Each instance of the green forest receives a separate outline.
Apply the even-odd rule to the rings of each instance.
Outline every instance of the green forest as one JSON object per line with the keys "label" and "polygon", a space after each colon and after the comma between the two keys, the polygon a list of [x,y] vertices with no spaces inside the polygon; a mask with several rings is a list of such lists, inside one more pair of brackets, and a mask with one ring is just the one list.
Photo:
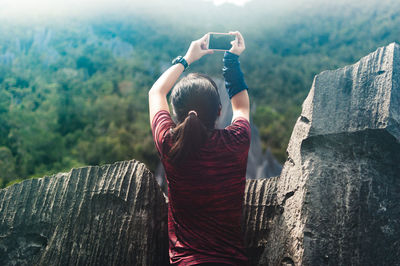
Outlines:
{"label": "green forest", "polygon": [[[169,10],[126,12],[120,15],[94,15],[77,19],[65,18],[53,21],[15,22],[0,18],[0,100],[0,187],[4,187],[24,179],[68,171],[73,167],[104,164],[122,160],[137,159],[154,171],[158,162],[149,124],[147,94],[153,83],[177,55],[184,55],[191,41],[210,31],[226,32],[230,30],[240,30],[246,41],[246,50],[241,57],[241,64],[248,85],[252,108],[251,117],[253,123],[258,127],[264,149],[269,148],[281,164],[286,160],[286,148],[295,122],[301,111],[301,105],[307,95],[315,75],[324,70],[339,68],[352,63],[381,46],[400,41],[400,5],[394,1],[368,1],[360,5],[341,2],[327,7],[315,2],[311,6],[274,11],[255,0],[244,7],[223,6],[215,7],[211,2],[198,2],[202,9],[189,11],[179,16]],[[188,72],[203,72],[214,78],[222,78],[222,53],[216,53],[203,58],[191,66]]]}

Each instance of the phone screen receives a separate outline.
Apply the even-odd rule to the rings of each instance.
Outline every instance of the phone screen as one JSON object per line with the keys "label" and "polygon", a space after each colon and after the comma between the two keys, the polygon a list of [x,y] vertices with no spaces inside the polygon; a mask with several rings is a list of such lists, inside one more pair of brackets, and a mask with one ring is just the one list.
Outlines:
{"label": "phone screen", "polygon": [[217,50],[228,50],[232,47],[231,42],[232,41],[235,39],[235,35],[224,34],[220,34],[210,33],[209,36],[209,44],[208,49]]}

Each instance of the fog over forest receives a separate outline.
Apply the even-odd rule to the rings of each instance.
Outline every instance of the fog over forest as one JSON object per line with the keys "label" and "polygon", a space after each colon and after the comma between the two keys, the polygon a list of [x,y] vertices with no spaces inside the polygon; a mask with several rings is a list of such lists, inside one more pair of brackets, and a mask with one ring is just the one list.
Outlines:
{"label": "fog over forest", "polygon": [[[143,162],[154,172],[158,162],[148,121],[147,92],[155,80],[177,55],[184,55],[191,41],[210,31],[223,32],[239,29],[246,39],[246,50],[241,56],[241,64],[249,87],[252,109],[251,120],[259,129],[263,150],[269,149],[282,164],[286,159],[286,148],[294,124],[301,111],[301,106],[312,84],[314,76],[324,70],[338,68],[355,62],[378,47],[400,41],[400,3],[396,0],[343,1],[295,0],[270,1],[256,0],[233,4],[200,0],[143,1],[131,0],[72,0],[68,1],[52,0],[1,0],[0,15],[0,187],[5,186],[26,178],[47,175],[79,166],[101,164],[134,158]],[[203,72],[215,78],[221,78],[221,52],[200,59],[189,70]]]}

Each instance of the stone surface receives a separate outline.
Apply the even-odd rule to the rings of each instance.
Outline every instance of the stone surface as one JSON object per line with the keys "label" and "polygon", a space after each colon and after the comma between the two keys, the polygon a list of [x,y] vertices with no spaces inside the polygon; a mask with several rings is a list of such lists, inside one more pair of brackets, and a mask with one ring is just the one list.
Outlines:
{"label": "stone surface", "polygon": [[0,190],[0,265],[165,265],[168,261],[167,210],[165,199],[159,187],[151,174],[144,165],[136,161],[127,161],[99,167],[84,167],[50,177],[31,179],[4,189]]}
{"label": "stone surface", "polygon": [[333,71],[326,71],[316,76],[310,92],[303,105],[302,113],[294,128],[288,148],[288,158],[279,177],[269,181],[261,180],[250,183],[246,194],[244,223],[247,245],[254,256],[253,261],[258,261],[258,265],[400,265],[400,123],[400,46],[393,43],[374,52],[363,58],[356,64]]}

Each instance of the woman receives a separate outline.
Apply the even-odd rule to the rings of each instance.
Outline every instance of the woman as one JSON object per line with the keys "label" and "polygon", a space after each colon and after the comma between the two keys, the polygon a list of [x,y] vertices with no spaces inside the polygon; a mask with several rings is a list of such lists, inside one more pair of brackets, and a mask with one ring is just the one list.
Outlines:
{"label": "woman", "polygon": [[245,182],[245,177],[250,138],[249,109],[249,98],[238,58],[245,48],[244,40],[240,32],[229,32],[236,37],[229,52],[225,52],[223,72],[228,93],[232,103],[233,116],[231,125],[223,129],[214,129],[215,122],[221,111],[220,100],[216,84],[209,77],[199,74],[190,74],[179,81],[175,86],[171,95],[171,104],[178,123],[174,123],[171,117],[167,100],[167,95],[186,67],[207,54],[214,52],[206,49],[207,34],[200,39],[192,42],[185,56],[174,60],[174,64],[157,80],[149,92],[150,121],[156,147],[165,169],[168,186],[168,223],[170,264],[175,265],[248,265],[241,230],[241,219]]}

